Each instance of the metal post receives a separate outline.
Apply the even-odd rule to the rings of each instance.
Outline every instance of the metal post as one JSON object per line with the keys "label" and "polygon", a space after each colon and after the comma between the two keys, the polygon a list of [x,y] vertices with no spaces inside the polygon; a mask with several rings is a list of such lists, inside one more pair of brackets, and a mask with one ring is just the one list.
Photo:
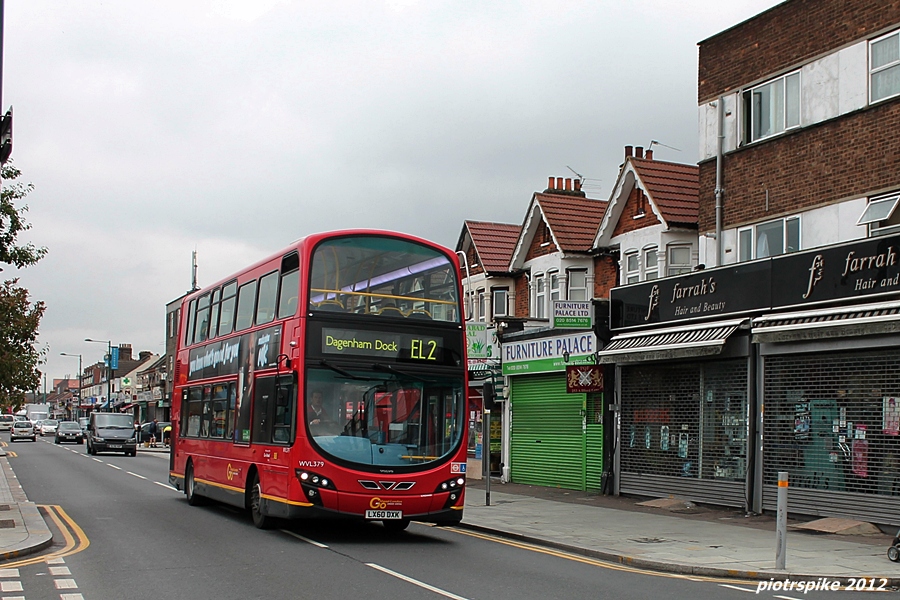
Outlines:
{"label": "metal post", "polygon": [[788,492],[788,472],[778,472],[777,508],[776,531],[776,569],[786,569],[786,552],[787,546],[786,531]]}
{"label": "metal post", "polygon": [[108,344],[108,349],[107,376],[107,412],[112,412],[111,397],[111,389],[112,365],[111,340]]}
{"label": "metal post", "polygon": [[490,409],[483,409],[483,441],[482,456],[484,468],[485,482],[485,498],[486,506],[490,506],[490,487],[491,483],[490,450],[491,441],[490,432]]}

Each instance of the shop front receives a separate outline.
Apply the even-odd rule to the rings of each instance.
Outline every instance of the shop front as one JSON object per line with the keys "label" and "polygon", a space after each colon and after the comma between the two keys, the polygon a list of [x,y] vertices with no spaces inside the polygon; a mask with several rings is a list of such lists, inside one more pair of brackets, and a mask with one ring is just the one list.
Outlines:
{"label": "shop front", "polygon": [[[505,337],[502,348],[502,369],[509,382],[509,400],[506,404],[506,418],[509,423],[509,482],[577,490],[601,490],[603,459],[603,395],[601,370],[595,363],[597,339],[594,333],[589,331],[561,335],[545,331],[512,335]],[[597,385],[578,388],[591,391],[572,392],[572,385],[580,376]]]}
{"label": "shop front", "polygon": [[619,492],[651,496],[681,495],[695,501],[744,507],[757,512],[776,509],[778,472],[787,471],[790,479],[790,513],[853,518],[884,524],[900,525],[900,265],[897,256],[900,236],[869,239],[614,289],[611,294],[612,341],[600,352],[600,362],[615,363],[620,427],[616,434],[616,488]]}

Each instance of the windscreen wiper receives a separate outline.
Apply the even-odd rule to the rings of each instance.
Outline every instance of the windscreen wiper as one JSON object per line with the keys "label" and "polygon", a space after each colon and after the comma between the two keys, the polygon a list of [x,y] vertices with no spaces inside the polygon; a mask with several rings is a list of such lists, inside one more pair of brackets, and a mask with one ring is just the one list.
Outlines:
{"label": "windscreen wiper", "polygon": [[434,383],[434,380],[425,379],[414,374],[405,372],[388,365],[378,363],[374,363],[372,366],[374,370],[385,372],[387,372],[404,377],[413,379],[425,383]]}
{"label": "windscreen wiper", "polygon": [[366,378],[356,376],[350,373],[331,364],[324,360],[319,361],[320,366],[323,366],[347,378],[355,380],[365,380]]}

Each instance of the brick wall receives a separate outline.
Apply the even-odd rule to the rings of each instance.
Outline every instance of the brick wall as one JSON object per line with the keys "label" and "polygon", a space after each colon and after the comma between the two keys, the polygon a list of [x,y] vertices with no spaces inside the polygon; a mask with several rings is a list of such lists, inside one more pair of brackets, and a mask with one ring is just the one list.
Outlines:
{"label": "brick wall", "polygon": [[[535,234],[532,240],[525,259],[527,261],[537,257],[552,254],[558,252],[558,248],[554,242],[546,223],[542,220],[536,228]],[[541,246],[545,242],[550,242],[545,246]]]}
{"label": "brick wall", "polygon": [[514,317],[526,317],[530,316],[529,311],[529,289],[527,277],[523,274],[516,276],[514,281],[515,291],[515,295]]}
{"label": "brick wall", "polygon": [[[623,211],[617,222],[613,233],[613,237],[632,231],[659,224],[660,222],[658,218],[653,211],[646,197],[641,189],[635,186],[630,193],[623,208]],[[643,211],[645,216],[638,218],[634,218]]]}
{"label": "brick wall", "polygon": [[609,291],[618,284],[617,277],[617,260],[611,256],[605,255],[595,257],[593,266],[594,270],[594,279],[593,298],[609,298]]}
{"label": "brick wall", "polygon": [[[774,139],[744,148],[726,155],[724,165],[724,207],[723,224],[726,228],[798,212],[805,209],[875,192],[900,188],[900,136],[895,135],[900,128],[900,100],[895,100]],[[715,230],[715,159],[700,163],[700,202],[699,231]],[[766,211],[766,190],[768,190],[768,211]]]}
{"label": "brick wall", "polygon": [[469,274],[472,276],[482,273],[484,271],[483,266],[480,260],[475,247],[473,243],[466,252],[466,257],[469,268]]}
{"label": "brick wall", "polygon": [[725,92],[735,89],[793,66],[854,41],[869,37],[900,22],[900,0],[793,0],[776,6],[746,22],[699,43],[698,84],[698,103],[702,104]]}

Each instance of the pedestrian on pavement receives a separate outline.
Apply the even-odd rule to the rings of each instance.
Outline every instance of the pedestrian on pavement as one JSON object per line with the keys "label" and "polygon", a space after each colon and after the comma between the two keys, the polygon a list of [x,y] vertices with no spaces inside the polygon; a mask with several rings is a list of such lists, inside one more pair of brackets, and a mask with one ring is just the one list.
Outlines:
{"label": "pedestrian on pavement", "polygon": [[172,429],[171,425],[167,425],[163,430],[162,436],[163,438],[164,447],[170,447],[171,433]]}
{"label": "pedestrian on pavement", "polygon": [[158,422],[155,418],[150,424],[148,430],[150,437],[150,447],[156,447],[157,438],[158,430]]}

